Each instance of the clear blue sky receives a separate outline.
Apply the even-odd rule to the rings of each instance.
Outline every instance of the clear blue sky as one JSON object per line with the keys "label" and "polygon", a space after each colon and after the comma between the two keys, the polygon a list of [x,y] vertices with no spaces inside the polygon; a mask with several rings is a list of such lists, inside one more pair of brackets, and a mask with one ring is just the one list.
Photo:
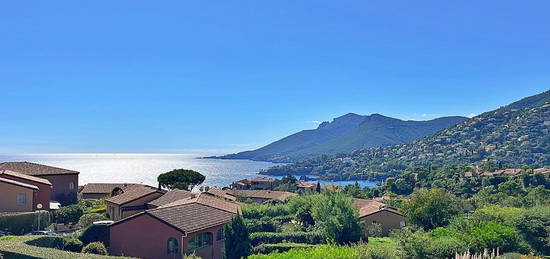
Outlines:
{"label": "clear blue sky", "polygon": [[518,99],[550,89],[550,1],[435,1],[302,1],[292,0],[262,1],[205,1],[201,0],[173,1],[1,1],[0,7],[0,152],[181,152],[189,149],[222,152],[255,148],[302,129],[314,128],[316,123],[350,112],[362,114],[378,113],[404,119],[427,119],[447,115],[471,115],[494,109]]}

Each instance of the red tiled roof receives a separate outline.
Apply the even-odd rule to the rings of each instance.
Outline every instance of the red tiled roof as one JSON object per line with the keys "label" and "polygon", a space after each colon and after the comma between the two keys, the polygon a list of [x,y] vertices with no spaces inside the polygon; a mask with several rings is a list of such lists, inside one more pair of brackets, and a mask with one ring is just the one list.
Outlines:
{"label": "red tiled roof", "polygon": [[124,190],[130,187],[139,184],[125,183],[89,183],[85,185],[84,185],[80,193],[87,194],[109,194],[117,187],[122,188],[120,189]]}
{"label": "red tiled roof", "polygon": [[361,218],[378,212],[384,210],[390,211],[400,215],[402,215],[402,213],[384,204],[377,201],[354,198],[353,201],[353,205],[359,208],[359,217]]}
{"label": "red tiled roof", "polygon": [[159,207],[179,200],[186,199],[194,197],[194,196],[191,192],[183,190],[175,189],[164,194],[160,197],[148,203],[148,204],[153,206],[155,207]]}
{"label": "red tiled roof", "polygon": [[213,187],[211,188],[210,188],[205,192],[211,194],[215,196],[222,197],[229,200],[234,201],[236,200],[236,197],[219,188]]}
{"label": "red tiled roof", "polygon": [[75,174],[79,174],[79,172],[55,167],[28,162],[5,162],[0,164],[0,169],[10,170],[28,175],[34,176],[49,175],[54,175]]}
{"label": "red tiled roof", "polygon": [[237,214],[240,214],[240,206],[236,203],[220,199],[213,196],[209,194],[204,193],[200,193],[195,197],[184,199],[177,200],[171,203],[163,205],[159,208],[173,207],[185,204],[196,203],[226,211]]}
{"label": "red tiled roof", "polygon": [[302,181],[297,181],[296,184],[297,187],[300,188],[315,188],[317,185],[315,183],[311,183]]}
{"label": "red tiled roof", "polygon": [[35,182],[48,185],[52,185],[50,181],[46,179],[32,176],[16,172],[9,170],[0,170],[0,177],[3,175],[7,175]]}
{"label": "red tiled roof", "polygon": [[273,178],[263,177],[256,177],[254,178],[250,178],[246,179],[247,181],[252,182],[274,182],[277,180]]}
{"label": "red tiled roof", "polygon": [[3,178],[0,177],[0,182],[1,182],[18,186],[25,188],[36,190],[40,189],[36,186],[24,183],[19,182],[14,180]]}
{"label": "red tiled roof", "polygon": [[298,194],[290,192],[281,191],[265,190],[233,190],[232,193],[233,194],[237,196],[249,197],[250,198],[272,199],[277,199],[283,201],[293,196],[297,196]]}
{"label": "red tiled roof", "polygon": [[155,217],[187,234],[199,231],[224,224],[232,220],[232,218],[237,214],[216,208],[199,203],[195,202],[168,207],[161,207],[143,212]]}
{"label": "red tiled roof", "polygon": [[152,194],[156,192],[163,192],[165,191],[161,191],[156,188],[150,186],[140,185],[135,185],[128,188],[121,194],[111,197],[105,201],[110,202],[118,205],[122,205],[129,202],[148,195]]}
{"label": "red tiled roof", "polygon": [[548,168],[537,168],[539,169],[534,169],[534,171],[535,173],[546,174],[550,173],[550,169]]}

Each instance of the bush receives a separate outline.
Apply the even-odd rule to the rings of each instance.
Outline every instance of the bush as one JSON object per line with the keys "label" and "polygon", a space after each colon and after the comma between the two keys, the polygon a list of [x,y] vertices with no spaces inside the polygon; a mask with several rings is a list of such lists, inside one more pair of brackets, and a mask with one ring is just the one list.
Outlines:
{"label": "bush", "polygon": [[382,235],[382,229],[381,224],[373,223],[368,226],[367,227],[367,231],[368,237],[381,237]]}
{"label": "bush", "polygon": [[64,245],[63,250],[68,251],[74,252],[78,252],[82,251],[83,245],[83,244],[80,240],[75,237],[68,237],[64,238]]}
{"label": "bush", "polygon": [[93,242],[100,242],[106,245],[110,244],[109,243],[109,226],[107,225],[91,225],[91,226],[84,230],[80,236],[79,239],[81,241],[86,245]]}
{"label": "bush", "polygon": [[471,243],[475,245],[474,251],[481,252],[486,248],[490,250],[493,249],[499,248],[501,252],[524,252],[520,250],[526,250],[522,246],[518,231],[512,227],[504,226],[496,222],[489,222],[479,227],[474,227],[470,233],[468,234],[471,239]]}
{"label": "bush", "polygon": [[96,254],[101,255],[107,255],[108,253],[106,248],[104,244],[100,242],[92,242],[87,245],[82,249],[82,253]]}
{"label": "bush", "polygon": [[65,206],[56,211],[55,214],[56,222],[59,223],[69,224],[70,223],[77,223],[82,215],[84,214],[84,207],[78,204],[74,204],[74,205]]}
{"label": "bush", "polygon": [[223,230],[224,237],[225,257],[228,259],[239,259],[243,257],[247,257],[249,255],[251,247],[249,233],[247,229],[241,216],[237,216],[224,226],[224,232]]}
{"label": "bush", "polygon": [[380,246],[364,245],[360,244],[356,246],[355,247],[355,248],[360,256],[361,259],[396,259],[400,258],[397,253],[395,249],[393,247],[385,246]]}
{"label": "bush", "polygon": [[288,206],[285,204],[267,205],[269,204],[258,204],[254,203],[252,204],[248,204],[242,207],[242,211],[244,219],[260,219],[266,217],[273,218],[279,216],[285,216],[290,214]]}
{"label": "bush", "polygon": [[247,229],[251,232],[275,232],[277,229],[275,225],[272,220],[268,219],[264,220],[265,219],[245,219],[244,221]]}
{"label": "bush", "polygon": [[311,248],[315,246],[315,245],[299,243],[280,243],[278,244],[262,244],[253,248],[252,250],[252,254],[268,254],[272,252],[284,252],[288,251],[292,249],[298,249]]}
{"label": "bush", "polygon": [[349,244],[359,241],[363,235],[363,224],[359,222],[358,209],[352,205],[352,199],[341,193],[328,193],[330,194],[320,196],[320,198],[315,200],[311,210],[315,222],[315,226],[319,229],[326,241],[339,244]]}
{"label": "bush", "polygon": [[107,218],[103,215],[98,213],[90,213],[82,216],[79,220],[79,224],[84,228],[86,228],[92,225],[94,223],[92,222],[103,220]]}
{"label": "bush", "polygon": [[275,244],[287,242],[292,243],[315,244],[319,244],[323,243],[323,237],[320,233],[316,232],[296,232],[284,233],[262,232],[257,232],[250,235],[251,240],[251,244],[254,246],[261,244]]}
{"label": "bush", "polygon": [[26,244],[34,246],[48,248],[52,248],[60,250],[63,250],[64,246],[64,241],[63,237],[57,236],[43,236],[30,241],[26,242]]}
{"label": "bush", "polygon": [[[15,235],[22,235],[37,229],[44,229],[50,225],[50,216],[49,212],[42,211],[40,212],[32,212],[9,214],[0,214],[0,230],[8,232]],[[40,226],[38,226],[38,222],[40,222]]]}

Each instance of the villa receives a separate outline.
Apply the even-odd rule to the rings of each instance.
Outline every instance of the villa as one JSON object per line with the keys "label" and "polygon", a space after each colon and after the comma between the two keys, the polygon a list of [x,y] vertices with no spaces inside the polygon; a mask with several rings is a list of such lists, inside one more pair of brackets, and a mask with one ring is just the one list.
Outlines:
{"label": "villa", "polygon": [[137,184],[125,183],[90,183],[83,186],[81,190],[79,190],[79,194],[82,199],[99,199],[107,197],[111,195],[115,188],[120,188],[121,192]]}
{"label": "villa", "polygon": [[298,196],[298,194],[290,192],[283,191],[261,190],[234,190],[230,193],[237,197],[248,198],[252,200],[257,203],[264,203],[270,200],[275,200],[284,201],[293,196]]}
{"label": "villa", "polygon": [[353,205],[359,208],[359,219],[366,227],[374,223],[376,224],[380,224],[382,229],[382,235],[385,236],[389,235],[390,231],[394,229],[398,229],[403,227],[406,225],[406,221],[405,217],[402,213],[397,210],[382,203],[377,201],[354,198],[353,201]]}
{"label": "villa", "polygon": [[278,184],[279,180],[273,178],[263,177],[257,177],[253,178],[250,178],[244,179],[237,181],[232,184],[231,185],[231,189],[238,190],[271,190],[275,188]]}
{"label": "villa", "polygon": [[136,185],[128,188],[122,193],[118,195],[112,197],[106,200],[106,210],[109,215],[111,219],[117,221],[144,211],[148,208],[147,202],[148,203],[160,197],[166,193],[166,191],[160,190],[154,187],[143,185]]}
{"label": "villa", "polygon": [[[32,176],[8,170],[0,170],[0,179],[12,180],[10,181],[4,181],[3,184],[10,183],[12,184],[11,188],[0,188],[2,191],[2,195],[6,199],[0,206],[0,212],[12,211],[12,208],[18,207],[17,211],[25,211],[46,210],[50,210],[50,200],[52,188],[52,184],[46,179]],[[16,186],[23,187],[32,187],[33,191],[32,196],[27,191],[23,191],[17,194],[17,199],[9,198],[10,194],[8,194],[9,190],[14,191]],[[31,205],[30,209],[27,205]]]}
{"label": "villa", "polygon": [[0,164],[0,170],[6,170],[26,175],[48,180],[51,185],[51,189],[50,200],[59,202],[62,204],[71,204],[77,202],[77,192],[79,172],[50,166],[27,162],[5,162]]}
{"label": "villa", "polygon": [[164,259],[183,258],[189,254],[194,254],[206,259],[219,259],[223,258],[224,241],[223,228],[233,217],[241,213],[239,204],[217,198],[205,193],[201,193],[197,197],[178,200],[153,209],[146,210],[110,225],[110,246],[109,251],[111,255],[118,255],[131,256],[148,259]]}

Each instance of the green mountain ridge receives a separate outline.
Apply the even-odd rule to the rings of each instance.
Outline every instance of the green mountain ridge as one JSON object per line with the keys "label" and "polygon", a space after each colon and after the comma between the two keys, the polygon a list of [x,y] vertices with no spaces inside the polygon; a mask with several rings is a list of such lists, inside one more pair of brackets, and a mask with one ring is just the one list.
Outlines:
{"label": "green mountain ridge", "polygon": [[439,118],[427,121],[406,121],[375,114],[364,116],[352,113],[335,118],[332,122],[322,122],[317,129],[304,130],[289,136],[258,149],[217,157],[225,159],[244,159],[277,162],[295,162],[323,155],[329,155],[371,147],[386,146],[409,142],[436,132],[444,128],[454,125],[467,119],[466,117],[455,116]]}
{"label": "green mountain ridge", "polygon": [[318,175],[327,179],[379,179],[386,176],[399,173],[408,168],[416,166],[445,165],[463,163],[477,163],[490,158],[505,167],[520,167],[524,165],[535,167],[550,166],[550,98],[550,90],[546,92],[526,98],[495,110],[487,112],[433,134],[408,143],[389,146],[368,148],[329,156],[322,156],[288,165],[272,167],[262,173],[281,176],[288,173]]}

